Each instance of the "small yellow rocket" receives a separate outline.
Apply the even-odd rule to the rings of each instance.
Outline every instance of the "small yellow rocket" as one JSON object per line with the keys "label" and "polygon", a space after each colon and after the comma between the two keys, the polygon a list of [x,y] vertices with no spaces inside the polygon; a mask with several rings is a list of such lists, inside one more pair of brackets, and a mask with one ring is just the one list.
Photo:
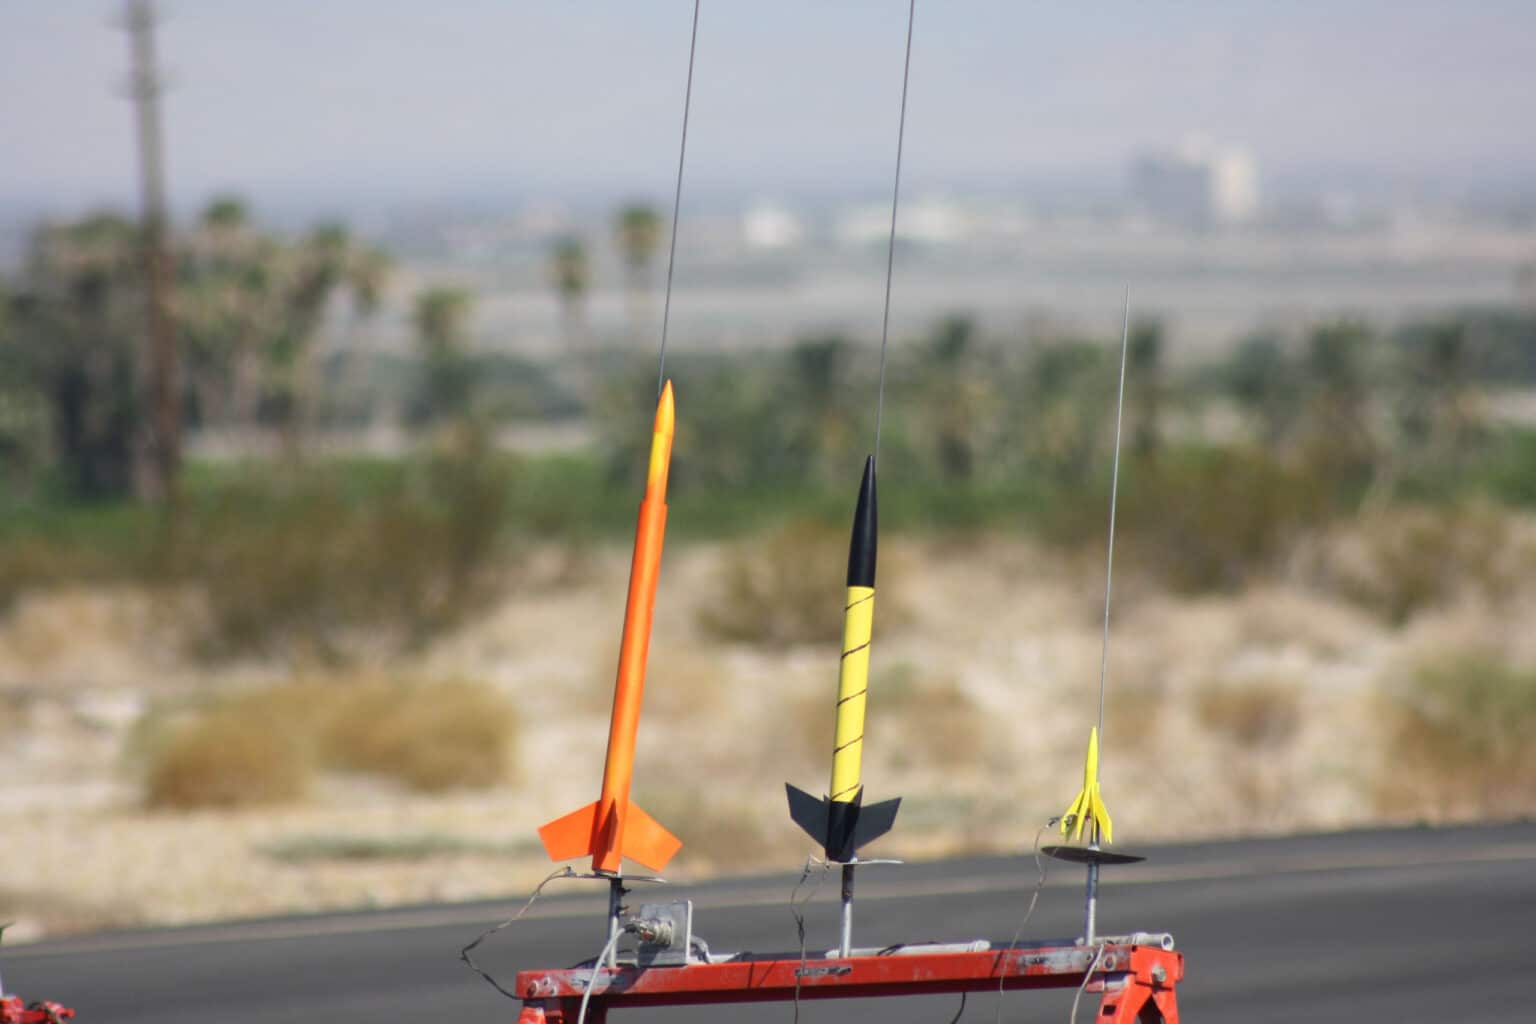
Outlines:
{"label": "small yellow rocket", "polygon": [[1112,821],[1101,795],[1099,775],[1099,751],[1098,728],[1091,729],[1085,762],[1083,787],[1061,818],[1060,827],[1062,835],[1076,841],[1081,841],[1086,830],[1090,843],[1103,842],[1107,844],[1112,842]]}

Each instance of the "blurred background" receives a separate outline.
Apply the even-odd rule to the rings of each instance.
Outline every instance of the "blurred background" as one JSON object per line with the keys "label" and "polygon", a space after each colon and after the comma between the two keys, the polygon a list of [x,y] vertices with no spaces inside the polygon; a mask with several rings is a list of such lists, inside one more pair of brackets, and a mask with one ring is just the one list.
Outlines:
{"label": "blurred background", "polygon": [[[0,724],[7,743],[0,806],[25,832],[0,871],[0,912],[14,940],[110,926],[517,893],[548,870],[533,830],[597,788],[653,397],[692,5],[336,2],[5,3],[0,6]],[[1132,304],[1104,789],[1126,841],[1530,816],[1536,808],[1536,410],[1536,12],[1525,3],[1244,2],[918,5],[881,456],[882,567],[866,777],[874,793],[907,797],[885,855],[1020,849],[1076,791],[1083,739],[1094,716],[1121,295]],[[848,521],[872,430],[906,4],[703,5],[666,362],[679,402],[670,523],[636,773],[637,799],[685,840],[677,875],[797,866],[806,850],[782,805],[783,780],[814,790],[828,765]]]}

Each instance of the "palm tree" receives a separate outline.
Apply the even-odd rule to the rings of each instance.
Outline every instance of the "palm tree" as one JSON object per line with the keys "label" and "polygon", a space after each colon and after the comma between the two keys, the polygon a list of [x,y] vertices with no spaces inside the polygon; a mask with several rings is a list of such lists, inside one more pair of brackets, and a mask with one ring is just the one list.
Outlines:
{"label": "palm tree", "polygon": [[1165,389],[1163,377],[1164,336],[1161,322],[1146,318],[1132,325],[1127,343],[1128,374],[1130,379],[1131,433],[1132,454],[1145,459],[1154,458],[1162,445],[1162,417]]}
{"label": "palm tree", "polygon": [[1305,365],[1311,395],[1307,455],[1315,470],[1324,480],[1336,485],[1364,480],[1379,453],[1370,417],[1370,395],[1368,385],[1368,365],[1374,339],[1368,327],[1358,321],[1344,320],[1318,326],[1311,334]]}
{"label": "palm tree", "polygon": [[472,368],[466,355],[467,327],[473,303],[469,292],[451,288],[432,288],[416,296],[413,320],[424,369],[422,386],[410,417],[418,422],[429,423],[453,417],[467,417],[473,381]]}
{"label": "palm tree", "polygon": [[651,263],[661,240],[662,221],[658,211],[651,205],[639,201],[622,206],[616,216],[615,225],[616,239],[626,268],[630,329],[631,337],[638,339],[641,333],[639,325],[644,313],[644,299],[649,281]]}
{"label": "palm tree", "polygon": [[964,481],[974,476],[980,424],[988,418],[990,394],[986,368],[980,364],[974,321],[962,316],[950,316],[941,321],[931,339],[919,353],[918,379],[924,382],[920,399],[928,434],[934,441],[940,475],[947,481]]}
{"label": "palm tree", "polygon": [[564,342],[568,349],[575,349],[582,334],[583,314],[582,306],[590,284],[590,272],[586,247],[582,240],[572,235],[556,240],[551,254],[550,275],[562,308]]}
{"label": "palm tree", "polygon": [[1226,390],[1243,411],[1251,417],[1259,442],[1273,455],[1292,433],[1301,417],[1303,401],[1303,383],[1299,369],[1283,350],[1280,340],[1269,334],[1255,334],[1241,342],[1226,369]]}
{"label": "palm tree", "polygon": [[1433,457],[1457,461],[1482,431],[1482,418],[1474,387],[1477,357],[1466,322],[1450,320],[1410,330],[1400,341],[1406,371],[1404,393],[1398,421],[1406,441]]}
{"label": "palm tree", "polygon": [[364,246],[354,250],[347,261],[344,272],[351,299],[352,314],[347,333],[349,337],[343,369],[343,391],[352,400],[354,413],[365,426],[372,421],[373,406],[367,385],[368,360],[363,341],[362,325],[374,317],[382,303],[384,289],[393,268],[392,260],[388,253],[376,247]]}

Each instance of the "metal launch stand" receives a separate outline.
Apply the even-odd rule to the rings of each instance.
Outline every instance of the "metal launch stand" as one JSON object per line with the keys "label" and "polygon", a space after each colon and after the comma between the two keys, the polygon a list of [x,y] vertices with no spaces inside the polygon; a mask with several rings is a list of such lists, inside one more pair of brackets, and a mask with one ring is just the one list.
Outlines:
{"label": "metal launch stand", "polygon": [[[642,940],[635,961],[616,967],[597,965],[575,969],[522,971],[517,975],[516,990],[523,998],[518,1024],[575,1024],[590,985],[586,1024],[605,1024],[610,1009],[835,999],[1075,988],[1101,995],[1095,1021],[1105,1024],[1179,1024],[1175,987],[1183,976],[1183,959],[1166,936],[1142,934],[1103,938],[1094,946],[1072,940],[996,946],[986,942],[902,947],[892,950],[856,950],[849,957],[776,955],[697,956],[688,952],[681,963],[661,963],[656,945]],[[673,932],[671,942],[692,940]]]}
{"label": "metal launch stand", "polygon": [[8,995],[0,995],[0,1024],[55,1024],[75,1017],[75,1011],[56,1003],[44,1001],[25,1004],[21,998]]}

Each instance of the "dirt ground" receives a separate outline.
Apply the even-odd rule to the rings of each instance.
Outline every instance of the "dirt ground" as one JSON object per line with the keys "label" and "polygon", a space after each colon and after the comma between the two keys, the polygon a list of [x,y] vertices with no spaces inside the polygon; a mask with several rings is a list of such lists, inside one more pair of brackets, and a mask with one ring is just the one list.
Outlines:
{"label": "dirt ground", "polygon": [[[181,654],[176,631],[145,593],[119,589],[62,590],[25,597],[0,623],[0,723],[8,742],[0,801],[14,839],[0,871],[0,918],[17,920],[8,941],[102,927],[521,894],[549,870],[534,829],[594,797],[600,776],[628,553],[601,551],[559,584],[511,593],[493,609],[389,669],[484,680],[514,701],[520,717],[516,765],[496,789],[424,797],[361,778],[329,777],[309,801],[290,807],[184,813],[144,809],[138,747],[145,721],[192,696],[285,681],[296,667],[265,663],[208,665]],[[1353,606],[1286,584],[1218,598],[1175,599],[1128,574],[1117,581],[1102,772],[1117,843],[1356,826],[1393,817],[1374,796],[1395,757],[1379,724],[1380,688],[1421,650],[1456,642],[1520,643],[1525,606],[1446,608],[1393,628]],[[1103,567],[1009,540],[892,540],[883,546],[864,779],[872,799],[903,796],[901,818],[878,852],[912,858],[979,850],[1027,850],[1044,819],[1061,812],[1080,786],[1085,739],[1097,715]],[[828,580],[829,641],[765,645],[721,639],[705,610],[720,598],[729,547],[702,544],[669,550],[660,592],[636,772],[636,798],[686,844],[668,874],[679,879],[748,868],[798,868],[811,848],[786,817],[782,783],[825,788],[836,678],[840,580]]]}

